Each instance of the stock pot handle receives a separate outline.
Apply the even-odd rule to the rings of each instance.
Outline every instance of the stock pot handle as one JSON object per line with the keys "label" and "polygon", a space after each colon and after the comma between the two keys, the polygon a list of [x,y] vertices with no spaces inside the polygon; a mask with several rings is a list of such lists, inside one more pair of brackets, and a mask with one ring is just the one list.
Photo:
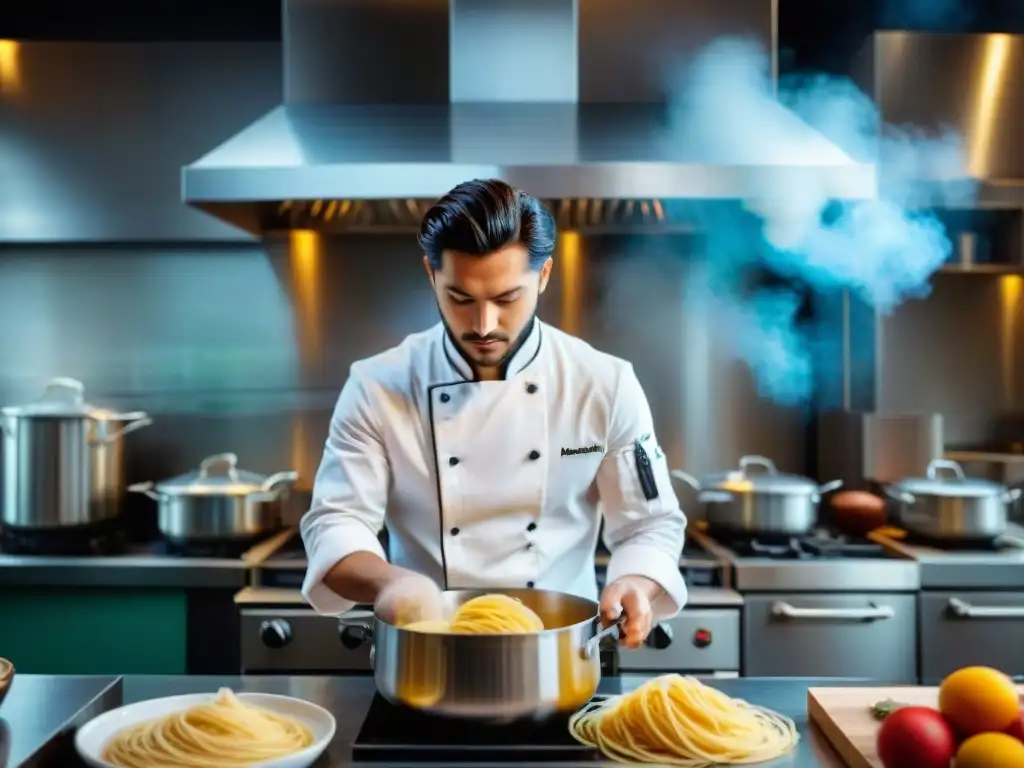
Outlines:
{"label": "stock pot handle", "polygon": [[105,435],[97,442],[111,443],[124,436],[132,432],[150,425],[153,423],[153,419],[147,414],[143,412],[136,412],[127,414],[119,414],[119,420],[128,421],[126,425]]}
{"label": "stock pot handle", "polygon": [[605,637],[614,636],[618,638],[620,627],[625,619],[625,617],[599,631],[584,644],[580,650],[580,656],[585,660],[591,659],[598,650],[601,642]]}

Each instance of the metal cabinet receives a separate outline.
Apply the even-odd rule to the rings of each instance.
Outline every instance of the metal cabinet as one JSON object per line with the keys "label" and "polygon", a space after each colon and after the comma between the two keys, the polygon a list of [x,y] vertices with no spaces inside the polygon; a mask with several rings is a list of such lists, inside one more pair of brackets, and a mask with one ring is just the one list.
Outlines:
{"label": "metal cabinet", "polygon": [[789,594],[748,594],[744,595],[743,672],[744,676],[831,677],[868,678],[888,682],[915,682],[917,677],[916,596],[911,594],[878,593],[868,594]]}
{"label": "metal cabinet", "polygon": [[929,592],[921,596],[919,606],[921,641],[921,676],[923,684],[938,684],[946,675],[964,666],[981,665],[996,668],[1024,682],[1024,592]]}

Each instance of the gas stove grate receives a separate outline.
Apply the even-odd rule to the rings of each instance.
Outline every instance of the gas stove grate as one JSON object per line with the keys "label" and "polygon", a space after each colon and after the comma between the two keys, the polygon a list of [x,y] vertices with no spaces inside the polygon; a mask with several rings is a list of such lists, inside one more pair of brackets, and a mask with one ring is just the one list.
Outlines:
{"label": "gas stove grate", "polygon": [[782,560],[815,560],[861,558],[879,558],[886,557],[885,548],[881,545],[865,539],[856,539],[844,537],[823,535],[802,537],[767,537],[737,538],[724,542],[735,554],[744,557],[752,557]]}

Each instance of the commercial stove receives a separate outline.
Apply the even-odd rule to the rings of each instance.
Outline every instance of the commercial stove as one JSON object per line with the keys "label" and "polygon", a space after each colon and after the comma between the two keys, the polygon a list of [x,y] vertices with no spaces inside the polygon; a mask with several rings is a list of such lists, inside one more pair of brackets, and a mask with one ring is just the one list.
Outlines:
{"label": "commercial stove", "polygon": [[917,678],[917,642],[916,593],[920,584],[918,564],[912,559],[866,538],[849,538],[822,529],[803,537],[717,537],[695,530],[693,536],[704,549],[728,563],[733,586],[743,597],[742,670],[744,676],[859,677],[891,682],[914,682]]}
{"label": "commercial stove", "polygon": [[[236,596],[241,626],[241,672],[248,674],[372,674],[367,628],[372,622],[372,606],[357,606],[339,617],[320,616],[307,605],[299,592],[308,562],[298,533],[255,565],[253,584]],[[632,650],[606,645],[601,659],[606,671],[654,673],[673,670],[701,676],[737,676],[740,668],[740,624],[742,599],[729,586],[726,565],[694,541],[688,541],[679,565],[690,589],[690,603],[682,613],[657,625],[641,648]],[[594,556],[600,586],[603,582],[609,553],[599,547]]]}
{"label": "commercial stove", "polygon": [[955,669],[976,664],[995,667],[1024,682],[1024,582],[1024,527],[1011,526],[1007,536],[985,545],[974,543],[967,546],[916,539],[908,536],[873,534],[871,538],[889,550],[914,560],[919,565],[921,588],[918,607],[920,642],[920,677],[923,684],[936,684]]}

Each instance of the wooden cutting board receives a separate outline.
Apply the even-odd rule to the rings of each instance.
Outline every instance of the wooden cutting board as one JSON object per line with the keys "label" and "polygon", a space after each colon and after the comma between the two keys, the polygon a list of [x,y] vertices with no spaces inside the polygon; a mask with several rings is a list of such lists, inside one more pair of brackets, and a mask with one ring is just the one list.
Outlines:
{"label": "wooden cutting board", "polygon": [[[889,699],[904,705],[938,707],[938,687],[912,687],[890,687],[808,688],[807,705],[809,719],[817,725],[849,768],[883,768],[875,749],[877,735],[881,722],[872,717],[871,708],[875,703]],[[1024,697],[1024,685],[1018,688]]]}

